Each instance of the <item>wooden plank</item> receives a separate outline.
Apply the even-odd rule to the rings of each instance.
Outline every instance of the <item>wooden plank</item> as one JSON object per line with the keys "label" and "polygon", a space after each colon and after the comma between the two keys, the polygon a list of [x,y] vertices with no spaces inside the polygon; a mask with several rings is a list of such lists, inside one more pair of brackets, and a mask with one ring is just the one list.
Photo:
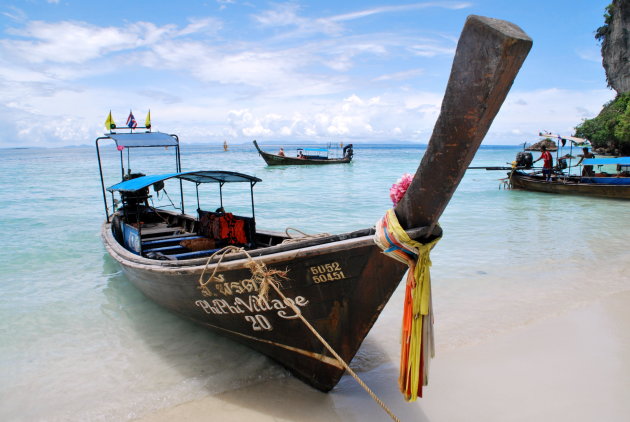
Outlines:
{"label": "wooden plank", "polygon": [[172,259],[176,259],[176,260],[196,258],[208,256],[209,256],[220,249],[210,249],[212,250],[207,250],[190,252],[175,254],[164,254],[167,258]]}
{"label": "wooden plank", "polygon": [[144,241],[142,243],[143,247],[148,246],[153,246],[171,243],[171,242],[175,242],[192,239],[202,238],[203,236],[192,234],[187,234],[183,235],[175,235],[167,236],[156,238],[150,238],[150,240]]}
{"label": "wooden plank", "polygon": [[163,246],[149,249],[143,250],[143,253],[149,253],[153,252],[153,253],[157,252],[166,253],[179,253],[187,250],[189,250],[178,244],[174,245],[166,246]]}

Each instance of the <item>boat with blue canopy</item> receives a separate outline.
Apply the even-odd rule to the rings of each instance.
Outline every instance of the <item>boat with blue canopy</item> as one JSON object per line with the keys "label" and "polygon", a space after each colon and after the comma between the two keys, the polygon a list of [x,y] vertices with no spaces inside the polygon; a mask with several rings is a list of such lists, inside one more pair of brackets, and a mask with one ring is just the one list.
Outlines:
{"label": "boat with blue canopy", "polygon": [[[561,145],[559,145],[551,178],[544,177],[541,169],[532,167],[533,159],[531,153],[519,152],[508,175],[507,181],[512,188],[541,192],[563,194],[583,195],[597,197],[621,199],[630,199],[630,157],[610,157],[584,158],[574,165],[570,165],[575,158],[571,153],[560,156]],[[579,142],[583,150],[587,151],[591,148],[590,142]],[[577,168],[577,174],[571,171]],[[574,143],[580,138],[573,138]]]}
{"label": "boat with blue canopy", "polygon": [[353,157],[353,144],[349,144],[343,147],[342,152],[342,158],[330,157],[330,150],[327,148],[317,148],[311,147],[297,148],[295,156],[287,156],[282,149],[279,154],[273,154],[262,150],[255,139],[253,143],[258,152],[269,166],[288,165],[313,165],[336,164],[346,164],[351,162]]}
{"label": "boat with blue canopy", "polygon": [[[385,256],[374,242],[375,229],[371,227],[346,233],[291,236],[289,232],[263,230],[257,227],[253,188],[263,181],[255,176],[233,171],[215,170],[182,171],[178,136],[156,132],[123,133],[118,129],[96,139],[96,145],[106,218],[101,233],[107,251],[120,265],[127,278],[148,297],[163,307],[263,353],[288,368],[294,375],[322,391],[328,391],[339,381],[346,368],[342,362],[350,361],[405,273],[406,266]],[[134,169],[147,167],[146,156],[151,157],[148,168],[156,169],[155,153],[143,153],[143,149],[154,150],[170,158],[175,171],[159,171],[149,175]],[[119,161],[120,170],[111,174],[112,166],[101,163],[103,157]],[[306,317],[317,330],[316,336],[299,319],[298,315]],[[409,235],[416,238],[427,235],[426,228],[410,230]],[[318,336],[325,339],[339,355],[339,360],[329,352]],[[261,292],[270,288],[268,282],[278,287],[278,291],[261,297]]]}

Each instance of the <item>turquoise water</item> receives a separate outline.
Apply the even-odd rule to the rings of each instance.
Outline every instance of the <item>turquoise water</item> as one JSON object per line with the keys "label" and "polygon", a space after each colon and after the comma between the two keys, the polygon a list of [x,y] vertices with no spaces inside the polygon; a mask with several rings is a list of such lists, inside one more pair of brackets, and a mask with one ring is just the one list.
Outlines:
{"label": "turquoise water", "polygon": [[[99,235],[104,213],[94,147],[0,150],[0,223],[2,243],[0,285],[0,420],[130,420],[168,406],[264,381],[287,377],[287,373],[264,357],[180,319],[152,304],[132,287],[103,249]],[[469,170],[441,220],[445,235],[432,254],[437,351],[472,343],[593,299],[628,288],[630,268],[628,202],[505,190],[501,180],[505,172]],[[234,145],[226,153],[217,146],[183,145],[183,170],[216,169],[242,171],[264,180],[255,186],[257,227],[283,231],[287,226],[311,233],[336,233],[371,226],[391,206],[388,189],[404,172],[414,173],[425,150],[419,146],[356,146],[352,165],[268,168],[250,144]],[[397,340],[402,298],[398,289],[353,364],[359,372],[374,371],[379,362],[397,362]],[[517,147],[483,147],[478,153],[472,165],[500,166],[515,159]],[[243,191],[224,193],[227,210],[248,210]],[[133,171],[171,171],[172,160],[165,164],[154,154],[147,155],[148,165]],[[106,168],[113,175],[116,162]],[[110,147],[106,158],[116,158]]]}

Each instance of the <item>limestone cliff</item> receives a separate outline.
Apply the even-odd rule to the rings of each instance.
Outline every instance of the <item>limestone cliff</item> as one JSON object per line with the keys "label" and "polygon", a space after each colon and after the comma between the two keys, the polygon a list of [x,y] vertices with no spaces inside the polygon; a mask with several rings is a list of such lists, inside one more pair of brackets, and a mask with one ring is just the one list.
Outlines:
{"label": "limestone cliff", "polygon": [[601,41],[601,49],[604,69],[605,69],[608,85],[619,94],[625,93],[630,91],[630,0],[613,0],[612,4],[607,7],[606,21],[604,26],[600,27],[597,31],[596,38]]}

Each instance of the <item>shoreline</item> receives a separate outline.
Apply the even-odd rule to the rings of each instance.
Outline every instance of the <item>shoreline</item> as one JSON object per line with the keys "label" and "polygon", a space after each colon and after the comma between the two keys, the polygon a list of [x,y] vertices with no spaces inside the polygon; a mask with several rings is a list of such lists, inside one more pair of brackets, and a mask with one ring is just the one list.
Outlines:
{"label": "shoreline", "polygon": [[[452,420],[517,421],[545,420],[562,421],[625,420],[630,412],[630,359],[630,290],[625,290],[483,340],[478,343],[444,351],[438,349],[431,365],[429,384],[424,391],[424,397],[407,404],[397,390],[398,362],[385,362],[358,375],[400,420],[441,421]],[[209,418],[225,421],[255,420],[260,421],[318,421],[325,418],[332,421],[378,421],[389,420],[388,416],[350,376],[344,375],[340,383],[328,394],[312,389],[291,376],[264,382],[214,396],[209,396],[155,412],[136,419],[141,422],[164,422],[174,420],[201,421]]]}

